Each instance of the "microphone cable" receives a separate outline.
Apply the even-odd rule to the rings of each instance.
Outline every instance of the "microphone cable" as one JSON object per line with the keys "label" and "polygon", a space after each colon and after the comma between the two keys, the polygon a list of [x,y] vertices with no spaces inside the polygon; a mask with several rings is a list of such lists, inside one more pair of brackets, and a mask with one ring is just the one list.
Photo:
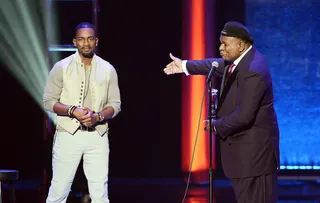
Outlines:
{"label": "microphone cable", "polygon": [[202,112],[204,101],[205,95],[207,88],[207,86],[205,86],[203,95],[201,103],[199,117],[197,130],[192,153],[192,157],[190,162],[190,166],[188,176],[185,192],[182,201],[182,203],[184,203],[185,200],[187,195],[190,183],[190,182],[192,167],[194,159],[195,152],[198,138],[199,134],[200,124],[201,120]]}

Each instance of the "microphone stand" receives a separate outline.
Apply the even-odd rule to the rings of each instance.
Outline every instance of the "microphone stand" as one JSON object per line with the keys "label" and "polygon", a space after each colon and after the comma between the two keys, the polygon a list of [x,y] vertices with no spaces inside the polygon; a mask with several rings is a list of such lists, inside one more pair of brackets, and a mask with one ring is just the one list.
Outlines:
{"label": "microphone stand", "polygon": [[212,127],[213,121],[216,117],[217,101],[217,94],[218,90],[214,89],[212,89],[212,83],[211,78],[208,82],[209,103],[208,121],[209,123],[209,146],[209,155],[210,153],[209,160],[209,203],[213,203],[213,176],[212,157],[213,148],[212,144],[213,138],[213,134]]}

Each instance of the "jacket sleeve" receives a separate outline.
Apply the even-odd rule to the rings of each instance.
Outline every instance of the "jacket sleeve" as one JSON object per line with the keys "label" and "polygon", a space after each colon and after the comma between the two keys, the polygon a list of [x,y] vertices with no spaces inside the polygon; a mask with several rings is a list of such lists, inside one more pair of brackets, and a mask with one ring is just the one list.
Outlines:
{"label": "jacket sleeve", "polygon": [[63,71],[62,67],[58,62],[52,69],[49,74],[49,75],[46,86],[44,92],[43,101],[44,109],[46,110],[54,113],[53,107],[55,103],[59,101],[60,99],[61,94],[63,85]]}
{"label": "jacket sleeve", "polygon": [[215,70],[214,73],[213,73],[215,77],[222,77],[223,75],[225,65],[225,61],[221,58],[207,58],[209,59],[197,60],[188,60],[187,63],[187,69],[189,74],[194,75],[208,75],[208,74],[212,67],[212,62],[216,61],[220,64],[219,65]]}
{"label": "jacket sleeve", "polygon": [[112,117],[113,119],[121,110],[120,105],[121,107],[120,92],[118,84],[118,76],[116,71],[112,65],[111,64],[110,79],[108,89],[109,95],[108,93],[108,98],[107,102],[104,106],[104,108],[108,107],[112,107],[114,109],[114,113]]}

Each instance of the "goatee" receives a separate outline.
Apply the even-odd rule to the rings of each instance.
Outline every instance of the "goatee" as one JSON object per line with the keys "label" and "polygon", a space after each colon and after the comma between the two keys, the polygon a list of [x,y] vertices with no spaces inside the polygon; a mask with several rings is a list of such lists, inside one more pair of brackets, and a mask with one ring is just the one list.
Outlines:
{"label": "goatee", "polygon": [[83,57],[88,58],[92,58],[94,54],[93,52],[89,53],[84,53],[83,54],[82,53]]}

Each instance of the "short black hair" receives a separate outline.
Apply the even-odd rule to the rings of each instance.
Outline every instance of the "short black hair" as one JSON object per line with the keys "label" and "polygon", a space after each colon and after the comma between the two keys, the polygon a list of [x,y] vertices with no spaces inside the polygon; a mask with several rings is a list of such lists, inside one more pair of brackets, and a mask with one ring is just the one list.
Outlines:
{"label": "short black hair", "polygon": [[79,29],[86,28],[90,28],[94,30],[94,31],[96,35],[96,29],[94,25],[88,22],[83,22],[79,24],[78,24],[75,30],[75,36],[76,34]]}

